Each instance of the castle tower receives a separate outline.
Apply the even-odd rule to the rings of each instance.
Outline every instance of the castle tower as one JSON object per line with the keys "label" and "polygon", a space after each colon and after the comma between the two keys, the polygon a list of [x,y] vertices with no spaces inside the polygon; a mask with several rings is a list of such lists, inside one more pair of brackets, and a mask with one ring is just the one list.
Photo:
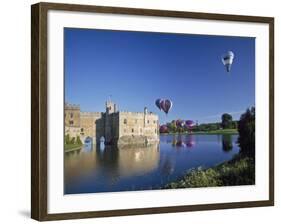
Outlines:
{"label": "castle tower", "polygon": [[106,114],[111,114],[117,112],[117,105],[111,101],[106,101]]}
{"label": "castle tower", "polygon": [[147,107],[144,107],[144,127],[146,127],[147,121],[147,114],[148,112]]}
{"label": "castle tower", "polygon": [[117,112],[117,105],[110,100],[107,100],[105,104],[106,107],[105,120],[105,139],[106,142],[111,142],[113,140],[114,136],[114,129],[115,127],[113,125],[116,115],[115,113]]}

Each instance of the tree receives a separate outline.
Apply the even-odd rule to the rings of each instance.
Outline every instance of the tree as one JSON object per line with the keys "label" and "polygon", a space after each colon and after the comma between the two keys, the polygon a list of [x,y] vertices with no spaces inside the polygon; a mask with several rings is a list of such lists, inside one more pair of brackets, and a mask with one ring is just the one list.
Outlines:
{"label": "tree", "polygon": [[224,113],[221,118],[222,120],[222,124],[221,124],[223,129],[231,128],[232,126],[232,116],[230,114]]}
{"label": "tree", "polygon": [[177,129],[176,122],[174,119],[172,122],[168,123],[167,122],[168,132],[173,132],[171,133],[177,132]]}
{"label": "tree", "polygon": [[75,137],[72,137],[70,141],[70,144],[75,144]]}
{"label": "tree", "polygon": [[78,137],[77,135],[76,140],[76,144],[81,145],[82,145],[82,142],[79,135]]}
{"label": "tree", "polygon": [[65,137],[65,144],[70,144],[70,135],[68,133]]}
{"label": "tree", "polygon": [[242,154],[254,157],[255,151],[255,107],[251,107],[253,108],[247,109],[245,113],[241,115],[241,117],[238,123],[238,130],[239,134],[238,141],[240,147],[240,151]]}

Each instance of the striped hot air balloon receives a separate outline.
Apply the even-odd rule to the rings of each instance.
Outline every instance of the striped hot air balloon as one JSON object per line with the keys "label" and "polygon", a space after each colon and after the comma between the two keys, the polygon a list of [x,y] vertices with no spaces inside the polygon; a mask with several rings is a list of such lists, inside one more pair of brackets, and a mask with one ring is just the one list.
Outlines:
{"label": "striped hot air balloon", "polygon": [[157,106],[160,111],[163,110],[161,108],[161,104],[160,106],[162,99],[158,98],[160,99],[157,99],[155,102],[156,107]]}
{"label": "striped hot air balloon", "polygon": [[172,105],[172,101],[168,99],[165,99],[161,101],[160,104],[161,109],[162,109],[167,115],[170,109],[171,109],[173,104]]}

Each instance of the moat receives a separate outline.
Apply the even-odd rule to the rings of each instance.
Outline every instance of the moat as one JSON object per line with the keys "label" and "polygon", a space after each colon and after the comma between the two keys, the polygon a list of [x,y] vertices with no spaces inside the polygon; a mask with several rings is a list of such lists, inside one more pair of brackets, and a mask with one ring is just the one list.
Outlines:
{"label": "moat", "polygon": [[199,135],[160,135],[160,143],[151,145],[147,147],[137,148],[134,147],[118,148],[103,145],[97,146],[89,144],[84,146],[79,150],[65,153],[65,194],[89,193],[106,192],[158,189],[164,186],[168,183],[176,180],[184,175],[188,169],[200,167],[206,168],[211,167],[230,159],[240,151],[237,142],[238,135]]}

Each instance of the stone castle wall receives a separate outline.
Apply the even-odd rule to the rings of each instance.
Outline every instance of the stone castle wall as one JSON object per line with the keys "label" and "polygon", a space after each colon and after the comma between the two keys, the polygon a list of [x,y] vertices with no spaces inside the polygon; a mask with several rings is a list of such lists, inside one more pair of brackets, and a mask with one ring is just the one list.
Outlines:
{"label": "stone castle wall", "polygon": [[142,143],[145,142],[153,142],[157,141],[159,134],[159,126],[158,115],[146,111],[142,112],[132,112],[116,111],[117,106],[111,102],[106,102],[106,112],[80,112],[80,107],[76,105],[65,104],[65,134],[69,134],[72,137],[80,136],[82,142],[87,137],[91,137],[94,143],[99,141],[102,136],[105,137],[106,143],[117,143],[123,144],[130,141],[131,143],[138,142]]}
{"label": "stone castle wall", "polygon": [[119,130],[119,137],[126,136],[138,135],[149,136],[158,136],[158,116],[155,114],[150,113],[146,114],[144,113],[124,112],[120,112],[119,115],[120,119]]}
{"label": "stone castle wall", "polygon": [[[98,120],[102,120],[102,113],[96,112],[81,112],[80,115],[80,120],[81,134],[82,138],[85,137],[83,138],[89,137],[87,136],[94,138],[92,137],[97,136],[97,132],[101,132],[100,128],[97,128],[103,124],[97,125],[98,121]],[[94,139],[95,141],[97,140],[95,139]]]}

